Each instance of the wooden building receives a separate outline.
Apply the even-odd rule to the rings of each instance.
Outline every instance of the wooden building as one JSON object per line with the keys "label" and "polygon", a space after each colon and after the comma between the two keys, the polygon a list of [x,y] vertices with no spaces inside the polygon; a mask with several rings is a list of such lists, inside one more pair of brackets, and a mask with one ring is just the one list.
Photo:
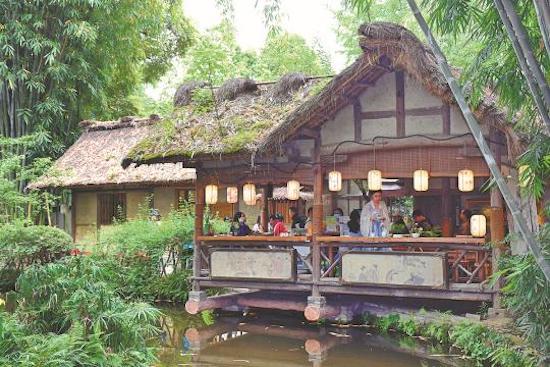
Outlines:
{"label": "wooden building", "polygon": [[195,170],[182,168],[182,164],[162,164],[134,166],[125,169],[121,168],[121,162],[133,145],[150,134],[160,119],[154,117],[142,119],[125,117],[117,121],[83,121],[81,125],[84,131],[80,137],[54,164],[49,173],[29,185],[29,189],[68,189],[71,194],[67,204],[62,204],[57,217],[57,225],[71,233],[75,241],[81,243],[96,243],[98,230],[101,226],[110,225],[115,217],[135,218],[141,208],[156,208],[161,217],[168,214],[170,210],[177,207],[180,200],[193,199]]}
{"label": "wooden building", "polygon": [[[258,83],[248,79],[230,80],[219,88],[210,106],[191,100],[180,106],[175,117],[164,127],[135,145],[124,160],[124,165],[180,162],[197,170],[195,245],[193,289],[186,307],[190,313],[239,303],[239,297],[233,295],[206,299],[204,289],[209,287],[242,288],[264,291],[254,305],[261,307],[302,310],[310,321],[343,312],[337,295],[379,296],[492,302],[496,294],[487,281],[500,250],[500,246],[488,247],[486,242],[503,240],[507,221],[502,200],[497,190],[483,191],[480,186],[490,177],[488,168],[459,110],[431,51],[407,29],[391,23],[370,23],[359,28],[359,40],[363,53],[354,63],[333,78],[313,78],[291,73],[274,84]],[[264,237],[205,236],[202,214],[206,203],[215,201],[210,194],[205,198],[205,188],[215,186],[223,197],[227,188],[238,188],[240,200],[255,206],[252,193],[263,192],[262,217],[270,215],[268,203],[273,186],[292,185],[313,191],[312,236]],[[351,237],[326,235],[324,220],[336,206],[348,211],[364,205],[364,191],[357,182],[369,178],[369,186],[382,176],[392,188],[384,191],[385,200],[412,196],[414,208],[420,208],[442,227],[442,237]],[[473,109],[493,150],[495,158],[516,192],[514,162],[519,143],[503,113],[489,96]],[[453,232],[459,208],[470,208],[487,220],[487,235],[456,237]],[[338,172],[342,179],[337,191],[330,191],[328,185],[330,172]],[[302,303],[285,301],[282,291],[305,294]],[[462,186],[457,176],[474,175],[471,187]],[[310,274],[296,274],[297,261],[307,264]],[[311,248],[309,254],[303,255],[294,250],[298,246]],[[419,186],[412,180],[417,171],[423,171],[417,179],[426,180]]]}

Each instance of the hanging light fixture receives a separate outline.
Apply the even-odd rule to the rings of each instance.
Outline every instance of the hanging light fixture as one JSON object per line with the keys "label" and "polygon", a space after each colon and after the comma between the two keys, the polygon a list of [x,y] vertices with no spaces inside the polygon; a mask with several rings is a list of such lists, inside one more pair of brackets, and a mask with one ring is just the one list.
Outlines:
{"label": "hanging light fixture", "polygon": [[[423,192],[428,191],[429,187],[429,172],[426,170],[424,170],[421,165],[420,169],[414,171],[413,174],[413,186],[415,191]],[[419,146],[419,160],[422,161],[421,146]]]}
{"label": "hanging light fixture", "polygon": [[256,189],[255,185],[251,183],[248,183],[243,186],[243,199],[246,205],[255,205],[256,203]]}
{"label": "hanging light fixture", "polygon": [[287,182],[287,198],[290,200],[298,200],[300,197],[300,183],[296,180],[291,180]]}
{"label": "hanging light fixture", "polygon": [[234,186],[229,186],[231,187],[227,187],[226,199],[227,203],[229,203],[234,204],[238,202],[238,188]]}
{"label": "hanging light fixture", "polygon": [[205,200],[206,204],[211,205],[216,204],[218,200],[218,186],[213,184],[212,184],[205,186]]}
{"label": "hanging light fixture", "polygon": [[335,166],[336,162],[336,152],[334,152],[334,166],[333,171],[329,172],[328,178],[328,182],[329,190],[330,191],[334,192],[339,191],[342,189],[342,177],[341,172],[337,171]]}
{"label": "hanging light fixture", "polygon": [[415,170],[413,174],[413,184],[414,190],[422,192],[427,191],[428,191],[429,185],[429,174],[427,170],[419,169],[421,170]]}
{"label": "hanging light fixture", "polygon": [[486,217],[483,215],[472,215],[470,219],[470,231],[472,236],[475,237],[484,237],[486,234]]}
{"label": "hanging light fixture", "polygon": [[472,170],[468,169],[463,169],[458,172],[458,189],[463,192],[470,192],[474,190],[474,173]]}
{"label": "hanging light fixture", "polygon": [[382,175],[381,171],[377,170],[376,167],[376,147],[374,143],[374,167],[375,169],[369,171],[367,179],[368,183],[368,187],[369,191],[377,191],[382,189]]}

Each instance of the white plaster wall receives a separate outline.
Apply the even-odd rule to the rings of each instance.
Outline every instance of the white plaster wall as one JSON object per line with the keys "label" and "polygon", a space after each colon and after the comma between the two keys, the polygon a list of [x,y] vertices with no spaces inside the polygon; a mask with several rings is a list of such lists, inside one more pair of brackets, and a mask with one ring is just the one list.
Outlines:
{"label": "white plaster wall", "polygon": [[[298,140],[296,141],[296,145],[300,151],[300,155],[304,157],[308,157],[312,156],[312,155],[314,144],[313,140],[309,139],[311,140]],[[346,121],[342,122],[346,124]],[[353,114],[352,116],[352,121],[353,119]]]}
{"label": "white plaster wall", "polygon": [[353,140],[354,136],[354,124],[353,109],[352,105],[348,105],[338,112],[333,119],[328,121],[322,126],[321,133],[321,138],[324,145],[336,144],[345,140]]}
{"label": "white plaster wall", "polygon": [[153,207],[159,210],[161,217],[166,217],[174,207],[176,200],[176,195],[175,188],[171,187],[155,187],[153,193]]}
{"label": "white plaster wall", "polygon": [[387,73],[380,78],[376,83],[374,87],[369,87],[359,98],[363,111],[394,110],[396,105],[395,98],[395,73]]}
{"label": "white plaster wall", "polygon": [[150,193],[144,190],[134,190],[126,192],[126,200],[127,206],[126,211],[126,215],[128,219],[133,219],[137,217],[140,213],[140,209],[145,209],[147,206],[147,200]]}
{"label": "white plaster wall", "polygon": [[469,129],[465,121],[459,108],[455,106],[451,106],[451,125],[450,132],[451,130],[451,135],[459,135],[464,134],[469,132]]}
{"label": "white plaster wall", "polygon": [[442,115],[436,115],[432,116],[406,116],[405,121],[405,135],[422,134],[429,135],[438,134],[442,134],[443,128],[442,119]]}
{"label": "white plaster wall", "polygon": [[372,140],[375,136],[396,136],[396,119],[392,117],[393,118],[386,118],[374,119],[362,120],[362,129],[361,133],[363,141],[368,141]]}
{"label": "white plaster wall", "polygon": [[442,102],[440,98],[436,97],[431,94],[424,88],[422,84],[417,81],[413,78],[406,74],[405,75],[405,109],[425,107],[441,106]]}

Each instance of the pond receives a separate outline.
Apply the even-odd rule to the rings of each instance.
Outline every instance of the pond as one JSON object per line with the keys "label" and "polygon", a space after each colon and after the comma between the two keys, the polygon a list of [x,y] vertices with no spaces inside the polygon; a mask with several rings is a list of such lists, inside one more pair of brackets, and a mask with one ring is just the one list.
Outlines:
{"label": "pond", "polygon": [[426,345],[415,338],[376,334],[376,330],[361,325],[344,327],[330,324],[307,324],[297,314],[264,312],[256,314],[250,313],[246,315],[232,314],[219,315],[205,314],[201,316],[188,316],[183,309],[173,308],[164,308],[165,316],[162,321],[164,329],[161,342],[158,367],[191,366],[195,367],[248,366],[266,367],[277,366],[349,367],[354,366],[385,367],[428,367],[463,366],[457,358],[453,358],[435,347]]}

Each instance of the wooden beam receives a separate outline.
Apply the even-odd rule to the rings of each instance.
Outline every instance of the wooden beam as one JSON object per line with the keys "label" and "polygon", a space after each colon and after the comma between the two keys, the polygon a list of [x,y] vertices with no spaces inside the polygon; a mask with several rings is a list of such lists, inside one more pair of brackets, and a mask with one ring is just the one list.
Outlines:
{"label": "wooden beam", "polygon": [[320,131],[315,129],[311,129],[306,127],[304,127],[299,130],[299,135],[314,139],[318,137],[320,135]]}
{"label": "wooden beam", "polygon": [[395,73],[396,93],[396,133],[399,138],[405,136],[405,86],[404,81],[405,77],[403,71],[398,71]]}
{"label": "wooden beam", "polygon": [[354,139],[357,143],[358,142],[362,140],[362,120],[361,116],[362,112],[362,108],[360,100],[356,98],[353,103],[353,107],[354,129]]}
{"label": "wooden beam", "polygon": [[[443,107],[441,106],[434,106],[432,107],[425,107],[405,109],[405,115],[412,116],[430,116],[441,115]],[[361,113],[361,119],[378,119],[385,118],[396,117],[397,114],[395,110],[383,110],[379,111],[365,111]]]}
{"label": "wooden beam", "polygon": [[450,105],[446,103],[447,104],[444,104],[441,111],[442,115],[443,129],[443,134],[446,135],[450,135],[451,133],[451,120],[450,109]]}

